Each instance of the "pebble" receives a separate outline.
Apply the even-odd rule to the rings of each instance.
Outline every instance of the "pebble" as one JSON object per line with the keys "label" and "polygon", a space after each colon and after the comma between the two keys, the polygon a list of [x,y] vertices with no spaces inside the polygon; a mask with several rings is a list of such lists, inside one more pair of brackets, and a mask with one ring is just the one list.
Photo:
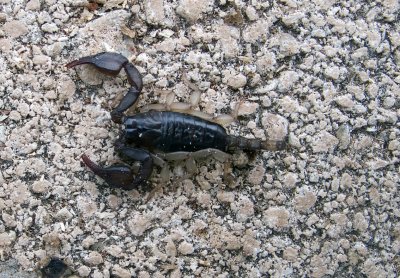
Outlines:
{"label": "pebble", "polygon": [[334,136],[328,132],[324,131],[323,131],[318,134],[317,135],[313,141],[312,148],[313,148],[313,152],[319,153],[320,152],[333,152],[333,151],[339,143],[339,140]]}
{"label": "pebble", "polygon": [[247,82],[247,80],[246,76],[240,73],[236,74],[233,71],[225,70],[223,72],[223,82],[227,84],[229,86],[235,89],[237,89],[241,88],[245,86]]}
{"label": "pebble", "polygon": [[103,263],[103,259],[101,254],[99,252],[95,251],[91,251],[88,255],[84,257],[84,262],[91,266],[99,265],[99,264]]}
{"label": "pebble", "polygon": [[189,243],[184,241],[185,242],[183,242],[179,245],[178,250],[181,254],[185,255],[189,255],[193,253],[194,252],[194,248],[192,244]]}
{"label": "pebble", "polygon": [[13,20],[5,23],[4,23],[3,27],[3,31],[4,31],[6,35],[14,39],[25,35],[27,34],[29,30],[25,23],[22,22],[17,20]]}
{"label": "pebble", "polygon": [[214,1],[208,0],[180,0],[179,3],[178,7],[176,9],[177,14],[181,16],[190,22],[194,22],[200,19],[201,19],[203,13],[212,10],[213,2]]}

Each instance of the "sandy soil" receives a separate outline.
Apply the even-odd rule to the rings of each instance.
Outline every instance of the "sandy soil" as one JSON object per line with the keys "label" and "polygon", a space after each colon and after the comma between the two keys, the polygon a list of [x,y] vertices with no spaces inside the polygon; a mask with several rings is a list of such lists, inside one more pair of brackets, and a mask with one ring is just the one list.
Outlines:
{"label": "sandy soil", "polygon": [[[0,0],[0,278],[19,271],[19,277],[34,277],[53,257],[63,260],[76,277],[308,277],[397,277],[400,270],[400,206],[399,183],[400,47],[399,0],[368,1],[300,0],[271,1],[211,0],[101,0],[90,2],[83,0]],[[238,120],[227,128],[229,133],[250,138],[288,137],[288,148],[279,152],[259,152],[254,155],[238,152],[233,155],[233,185],[223,181],[223,163],[210,157],[197,161],[198,172],[186,180],[176,181],[186,173],[185,162],[170,163],[171,182],[160,182],[160,167],[155,167],[149,188],[126,191],[110,188],[80,163],[80,156],[84,153],[105,166],[120,160],[112,148],[120,128],[111,121],[109,113],[128,88],[124,72],[116,78],[106,77],[87,65],[69,70],[64,66],[68,61],[102,51],[113,51],[125,55],[142,73],[145,85],[137,107],[152,103],[165,103],[168,94],[174,91],[176,101],[188,102],[195,91],[201,91],[199,109],[213,115],[232,112],[239,103]]]}

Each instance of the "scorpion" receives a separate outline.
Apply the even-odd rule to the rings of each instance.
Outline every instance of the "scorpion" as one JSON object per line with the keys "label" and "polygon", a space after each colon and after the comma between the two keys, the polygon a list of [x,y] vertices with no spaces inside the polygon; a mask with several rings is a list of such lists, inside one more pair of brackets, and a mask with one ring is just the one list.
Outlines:
{"label": "scorpion", "polygon": [[110,52],[102,52],[95,55],[82,57],[67,64],[67,69],[84,64],[89,64],[95,67],[98,71],[111,76],[117,76],[123,68],[125,70],[130,88],[119,103],[111,112],[111,118],[113,122],[123,125],[121,134],[115,145],[115,150],[120,156],[124,157],[123,161],[132,161],[140,163],[137,171],[124,164],[119,164],[106,167],[102,167],[94,162],[84,153],[81,157],[84,163],[94,173],[105,181],[110,186],[130,190],[147,183],[153,169],[157,157],[151,154],[156,152],[167,153],[174,153],[179,157],[188,153],[206,154],[219,152],[228,153],[239,149],[252,151],[261,150],[275,151],[284,149],[286,144],[285,140],[280,141],[269,139],[264,141],[257,139],[250,139],[238,136],[228,135],[224,127],[211,119],[202,117],[200,113],[195,114],[185,113],[186,109],[175,109],[178,111],[159,111],[156,105],[151,107],[146,111],[127,116],[123,114],[136,103],[143,87],[142,77],[138,69],[124,56],[118,53]]}

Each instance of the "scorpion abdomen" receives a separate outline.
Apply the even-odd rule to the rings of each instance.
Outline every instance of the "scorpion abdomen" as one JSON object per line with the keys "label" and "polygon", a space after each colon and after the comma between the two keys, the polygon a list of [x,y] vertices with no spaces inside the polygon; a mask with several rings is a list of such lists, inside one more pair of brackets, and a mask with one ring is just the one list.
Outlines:
{"label": "scorpion abdomen", "polygon": [[125,118],[125,137],[128,142],[140,146],[144,146],[151,149],[156,149],[165,152],[172,152],[183,151],[192,152],[204,149],[211,148],[218,149],[222,151],[227,151],[228,145],[228,136],[224,128],[218,124],[190,115],[176,112],[164,111],[152,111],[141,113]]}

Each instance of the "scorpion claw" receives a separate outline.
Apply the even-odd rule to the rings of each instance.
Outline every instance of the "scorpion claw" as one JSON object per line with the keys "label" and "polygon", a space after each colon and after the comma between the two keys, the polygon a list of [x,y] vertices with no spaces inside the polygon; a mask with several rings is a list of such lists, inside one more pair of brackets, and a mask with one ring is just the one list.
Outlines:
{"label": "scorpion claw", "polygon": [[103,52],[95,55],[90,56],[86,56],[79,59],[71,62],[66,65],[67,68],[72,68],[79,65],[86,64],[90,64],[96,67],[100,71],[108,75],[117,76],[123,67],[128,77],[128,81],[131,86],[128,92],[117,107],[116,107],[112,113],[112,120],[117,123],[122,123],[123,113],[133,105],[136,103],[139,96],[143,87],[143,83],[141,74],[135,66],[131,64],[127,58],[122,55],[117,53],[107,52]]}
{"label": "scorpion claw", "polygon": [[129,190],[134,188],[136,185],[134,182],[133,173],[131,169],[127,166],[121,165],[116,165],[104,168],[98,165],[89,159],[86,155],[82,155],[82,159],[85,164],[97,175],[103,179],[112,187],[118,187]]}
{"label": "scorpion claw", "polygon": [[138,187],[140,185],[146,183],[148,179],[152,172],[153,166],[153,160],[148,152],[143,150],[129,147],[121,147],[119,150],[120,152],[129,158],[140,162],[141,163],[139,171],[136,175],[131,169],[130,167],[123,165],[115,165],[103,168],[92,161],[84,154],[82,155],[82,159],[86,166],[90,168],[95,174],[103,179],[112,187],[116,187],[121,188],[125,190],[131,190]]}
{"label": "scorpion claw", "polygon": [[116,76],[125,65],[129,62],[127,58],[120,54],[116,53],[107,52],[103,52],[95,55],[90,56],[86,56],[79,59],[71,62],[66,65],[67,68],[71,68],[79,65],[86,64],[90,64],[94,66],[99,70],[104,73],[109,75]]}

